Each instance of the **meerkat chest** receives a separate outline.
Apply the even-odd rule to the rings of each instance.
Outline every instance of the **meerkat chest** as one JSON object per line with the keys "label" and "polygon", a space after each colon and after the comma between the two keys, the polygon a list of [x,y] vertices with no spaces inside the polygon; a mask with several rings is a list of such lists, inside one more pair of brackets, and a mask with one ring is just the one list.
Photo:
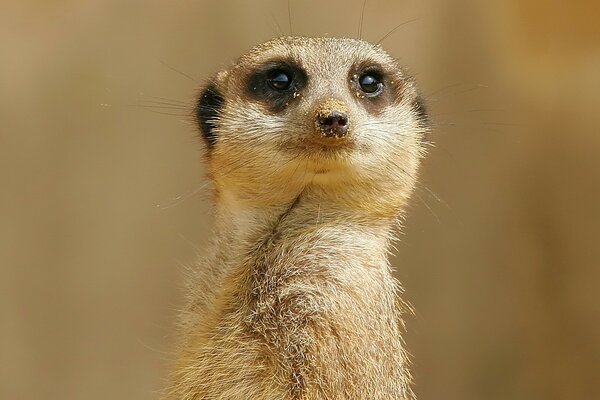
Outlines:
{"label": "meerkat chest", "polygon": [[386,260],[369,253],[347,249],[338,242],[346,242],[349,238],[327,236],[320,235],[304,237],[305,246],[269,246],[258,253],[251,268],[243,268],[253,272],[247,281],[250,285],[246,294],[245,325],[250,336],[258,338],[263,352],[274,359],[273,364],[277,366],[274,372],[284,382],[289,382],[288,390],[293,398],[330,399],[403,399],[406,384],[404,376],[405,361],[400,338],[399,319],[395,296],[398,287],[389,272]]}

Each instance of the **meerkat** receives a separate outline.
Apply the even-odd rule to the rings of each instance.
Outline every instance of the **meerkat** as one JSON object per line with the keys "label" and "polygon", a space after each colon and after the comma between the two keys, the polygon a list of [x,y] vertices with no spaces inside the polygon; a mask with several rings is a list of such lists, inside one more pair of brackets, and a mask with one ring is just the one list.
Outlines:
{"label": "meerkat", "polygon": [[401,336],[403,304],[399,298],[400,286],[391,273],[388,255],[405,207],[414,187],[428,129],[427,114],[415,84],[391,56],[380,47],[361,40],[333,38],[282,37],[256,46],[227,69],[216,74],[202,89],[195,108],[196,119],[205,145],[207,173],[214,186],[215,225],[212,245],[203,258],[190,286],[189,302],[182,316],[181,348],[176,359],[169,399],[226,400],[242,399],[353,400],[411,399],[412,395],[407,356]]}

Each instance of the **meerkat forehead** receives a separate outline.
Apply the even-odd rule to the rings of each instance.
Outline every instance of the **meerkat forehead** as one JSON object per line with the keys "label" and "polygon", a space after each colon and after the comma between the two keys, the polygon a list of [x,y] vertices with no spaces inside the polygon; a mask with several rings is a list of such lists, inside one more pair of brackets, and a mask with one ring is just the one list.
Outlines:
{"label": "meerkat forehead", "polygon": [[255,47],[238,59],[234,69],[248,69],[259,65],[270,59],[288,59],[299,63],[306,67],[337,72],[355,62],[368,61],[380,63],[388,67],[399,69],[394,60],[380,47],[362,40],[347,38],[280,37],[261,44]]}

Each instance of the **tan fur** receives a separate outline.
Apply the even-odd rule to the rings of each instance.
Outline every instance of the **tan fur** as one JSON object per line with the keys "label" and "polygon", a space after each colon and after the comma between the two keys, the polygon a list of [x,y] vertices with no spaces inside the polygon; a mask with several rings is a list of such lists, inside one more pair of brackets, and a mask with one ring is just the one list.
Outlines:
{"label": "tan fur", "polygon": [[[398,283],[391,275],[387,257],[398,221],[414,186],[426,128],[415,112],[416,89],[391,57],[379,48],[358,39],[277,38],[254,48],[229,69],[218,74],[212,82],[225,97],[216,130],[218,141],[207,153],[208,170],[215,187],[216,226],[212,246],[203,259],[191,287],[189,305],[183,316],[181,346],[169,399],[232,400],[236,399],[363,400],[412,398],[406,354],[401,337],[402,325]],[[277,114],[247,96],[246,83],[250,73],[270,59],[283,57],[294,60],[305,69],[309,83]],[[351,67],[365,63],[380,63],[390,74],[386,103],[369,108],[360,94],[349,85]],[[324,145],[316,132],[314,115],[336,105],[347,109],[351,123],[348,138],[336,145]]]}

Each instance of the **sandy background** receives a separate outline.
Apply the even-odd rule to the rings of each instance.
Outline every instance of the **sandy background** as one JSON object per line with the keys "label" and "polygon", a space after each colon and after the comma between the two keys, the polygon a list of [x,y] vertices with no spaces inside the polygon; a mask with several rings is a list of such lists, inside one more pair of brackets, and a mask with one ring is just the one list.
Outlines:
{"label": "sandy background", "polygon": [[[175,312],[181,301],[183,272],[209,237],[211,216],[201,165],[200,141],[178,105],[191,102],[199,83],[253,45],[290,29],[286,1],[4,1],[0,12],[0,399],[158,399],[169,362]],[[362,36],[375,42],[400,23],[413,20],[384,40],[383,45],[415,74],[427,97],[436,126],[433,138],[437,145],[428,158],[394,265],[418,314],[408,321],[407,342],[414,359],[416,390],[421,400],[600,399],[600,110],[600,5],[593,1],[491,0],[367,1]],[[291,1],[292,32],[304,35],[357,36],[362,1]],[[164,97],[168,108],[158,107]]]}

